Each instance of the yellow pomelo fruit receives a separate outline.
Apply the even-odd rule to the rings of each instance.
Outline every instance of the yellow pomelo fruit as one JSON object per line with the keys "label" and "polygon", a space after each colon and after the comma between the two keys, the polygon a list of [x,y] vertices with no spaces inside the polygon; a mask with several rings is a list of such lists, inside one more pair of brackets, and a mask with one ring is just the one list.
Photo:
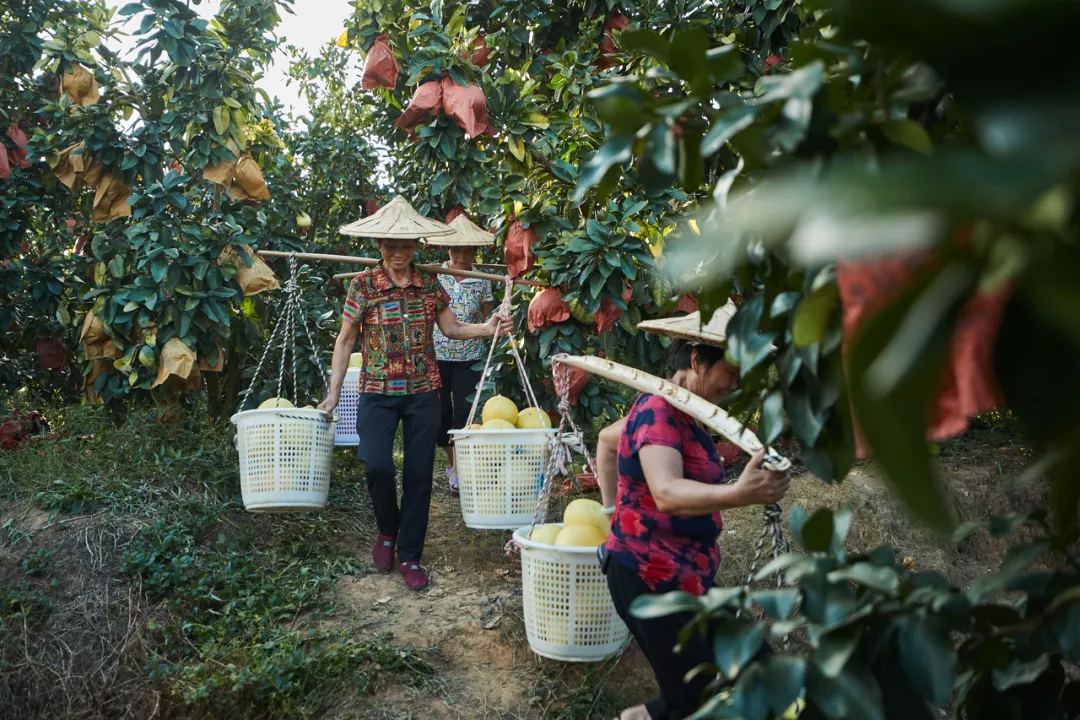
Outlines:
{"label": "yellow pomelo fruit", "polygon": [[290,408],[296,407],[289,400],[282,398],[270,398],[260,404],[259,409]]}
{"label": "yellow pomelo fruit", "polygon": [[503,419],[496,418],[494,419],[487,420],[482,424],[482,429],[489,430],[495,430],[516,429],[513,424]]}
{"label": "yellow pomelo fruit", "polygon": [[352,353],[350,357],[348,368],[360,368],[362,365],[362,353]]}
{"label": "yellow pomelo fruit", "polygon": [[470,429],[482,429],[483,425],[475,423],[474,422],[471,426],[470,424]]}
{"label": "yellow pomelo fruit", "polygon": [[610,530],[610,519],[605,515],[601,504],[593,500],[581,498],[573,501],[566,507],[563,517],[563,523],[567,526],[589,526],[595,528],[606,536]]}
{"label": "yellow pomelo fruit", "polygon": [[801,713],[805,704],[804,700],[802,698],[798,698],[784,713],[782,716],[782,720],[795,720]]}
{"label": "yellow pomelo fruit", "polygon": [[301,409],[318,409],[314,406],[309,404],[310,405],[306,405]]}
{"label": "yellow pomelo fruit", "polygon": [[563,528],[555,524],[545,524],[534,529],[528,538],[535,542],[549,544],[554,544],[557,537]]}
{"label": "yellow pomelo fruit", "polygon": [[496,419],[501,419],[513,425],[518,421],[518,410],[515,404],[509,399],[503,396],[497,395],[489,399],[485,404],[482,411],[482,420],[485,425],[491,420]]}
{"label": "yellow pomelo fruit", "polygon": [[517,418],[516,427],[520,429],[532,429],[551,428],[552,424],[549,415],[543,410],[533,407],[529,407],[520,411]]}
{"label": "yellow pomelo fruit", "polygon": [[604,543],[606,539],[605,533],[592,525],[567,525],[558,533],[554,544],[558,546],[581,547],[594,547]]}

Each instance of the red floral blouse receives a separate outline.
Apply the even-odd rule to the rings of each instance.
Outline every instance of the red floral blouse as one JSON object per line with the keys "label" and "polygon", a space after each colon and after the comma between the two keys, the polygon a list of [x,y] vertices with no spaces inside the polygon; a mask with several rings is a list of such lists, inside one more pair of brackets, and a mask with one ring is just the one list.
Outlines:
{"label": "red floral blouse", "polygon": [[349,285],[342,321],[361,325],[360,350],[363,356],[359,392],[392,395],[411,395],[440,389],[441,382],[433,344],[433,331],[436,315],[450,304],[450,298],[435,275],[414,270],[409,285],[402,287],[395,286],[381,264],[356,276]]}
{"label": "red floral blouse", "polygon": [[616,507],[606,548],[612,559],[635,571],[655,593],[681,590],[700,596],[712,585],[720,560],[717,542],[723,526],[720,513],[694,517],[669,515],[658,510],[645,478],[638,453],[645,445],[661,445],[677,449],[683,456],[684,478],[716,485],[724,481],[724,471],[714,444],[707,431],[686,414],[672,406],[659,396],[643,395],[633,404],[620,439],[618,454],[618,489]]}

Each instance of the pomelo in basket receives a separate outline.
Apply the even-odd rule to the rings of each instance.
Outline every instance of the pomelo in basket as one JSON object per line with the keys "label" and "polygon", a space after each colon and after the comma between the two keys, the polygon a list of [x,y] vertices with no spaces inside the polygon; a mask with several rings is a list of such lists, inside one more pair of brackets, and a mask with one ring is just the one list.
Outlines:
{"label": "pomelo in basket", "polygon": [[482,429],[489,430],[495,430],[516,429],[513,424],[503,419],[497,418],[486,420],[482,425]]}
{"label": "pomelo in basket", "polygon": [[520,429],[533,429],[552,428],[552,423],[550,417],[544,410],[533,407],[529,407],[520,411],[517,418],[516,427]]}
{"label": "pomelo in basket", "polygon": [[351,368],[362,368],[362,353],[357,352],[351,354],[348,367]]}
{"label": "pomelo in basket", "polygon": [[510,399],[500,395],[496,395],[489,399],[484,405],[482,412],[482,421],[486,427],[489,421],[495,419],[501,419],[514,426],[518,419],[518,410],[515,404]]}
{"label": "pomelo in basket", "polygon": [[469,429],[482,429],[483,425],[476,423],[474,423],[469,426]]}
{"label": "pomelo in basket", "polygon": [[266,400],[259,405],[258,409],[290,408],[294,408],[295,407],[293,403],[284,398],[279,398],[273,397]]}
{"label": "pomelo in basket", "polygon": [[554,544],[556,538],[562,529],[559,525],[553,524],[546,524],[536,527],[530,534],[529,539],[539,543]]}
{"label": "pomelo in basket", "polygon": [[593,547],[598,546],[606,541],[606,534],[592,525],[582,524],[580,525],[568,525],[562,528],[555,540],[555,545],[570,547]]}
{"label": "pomelo in basket", "polygon": [[610,521],[603,511],[602,505],[594,500],[579,498],[569,503],[564,511],[563,520],[564,525],[569,526],[583,525],[593,527],[606,537],[610,530]]}

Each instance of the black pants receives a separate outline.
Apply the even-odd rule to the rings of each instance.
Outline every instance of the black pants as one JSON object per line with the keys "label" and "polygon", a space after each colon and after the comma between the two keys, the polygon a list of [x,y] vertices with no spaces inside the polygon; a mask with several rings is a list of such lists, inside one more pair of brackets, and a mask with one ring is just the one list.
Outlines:
{"label": "black pants", "polygon": [[440,392],[441,409],[438,445],[446,449],[451,443],[448,431],[452,429],[462,429],[467,421],[471,405],[469,398],[473,395],[482,375],[482,371],[473,369],[476,361],[438,361],[442,384]]}
{"label": "black pants", "polygon": [[647,703],[646,708],[653,720],[679,720],[694,713],[699,708],[701,696],[710,679],[708,673],[701,673],[689,683],[683,683],[688,671],[704,663],[712,662],[714,658],[708,641],[697,633],[678,654],[674,652],[680,631],[695,617],[690,613],[679,613],[659,618],[644,620],[631,616],[630,607],[636,597],[654,593],[635,572],[612,558],[606,562],[606,575],[609,589],[617,611],[646,657],[656,677],[661,695]]}
{"label": "black pants", "polygon": [[[358,457],[366,466],[369,491],[380,534],[396,539],[399,562],[419,562],[423,551],[429,516],[436,437],[439,425],[439,399],[436,390],[415,395],[392,396],[374,393],[362,393],[359,397],[357,410],[359,442]],[[403,427],[404,455],[401,504],[399,510],[393,450],[395,436],[399,421]]]}

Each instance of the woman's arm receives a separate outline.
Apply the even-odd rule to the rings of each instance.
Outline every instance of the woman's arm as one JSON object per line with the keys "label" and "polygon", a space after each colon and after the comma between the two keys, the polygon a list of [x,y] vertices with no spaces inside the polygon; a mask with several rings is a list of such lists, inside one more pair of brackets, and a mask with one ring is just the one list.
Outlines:
{"label": "woman's arm", "polygon": [[603,507],[609,508],[614,506],[617,498],[618,472],[618,446],[623,429],[626,423],[626,417],[602,429],[599,435],[596,452],[597,480],[601,493]]}
{"label": "woman's arm", "polygon": [[464,322],[457,319],[450,308],[446,306],[436,314],[436,321],[441,332],[448,338],[454,340],[465,340],[496,335],[497,331],[508,335],[513,329],[511,320],[500,314],[495,314],[485,323],[481,324]]}
{"label": "woman's arm", "polygon": [[777,503],[786,494],[790,481],[789,474],[762,469],[763,453],[755,454],[734,484],[713,485],[683,478],[683,457],[677,449],[662,445],[645,445],[639,451],[639,456],[649,489],[659,510],[667,514],[685,516],[701,516],[736,507]]}
{"label": "woman's arm", "polygon": [[359,333],[359,325],[345,318],[335,344],[331,365],[331,375],[327,397],[319,404],[318,408],[331,414],[339,402],[341,388],[348,369],[349,361]]}

